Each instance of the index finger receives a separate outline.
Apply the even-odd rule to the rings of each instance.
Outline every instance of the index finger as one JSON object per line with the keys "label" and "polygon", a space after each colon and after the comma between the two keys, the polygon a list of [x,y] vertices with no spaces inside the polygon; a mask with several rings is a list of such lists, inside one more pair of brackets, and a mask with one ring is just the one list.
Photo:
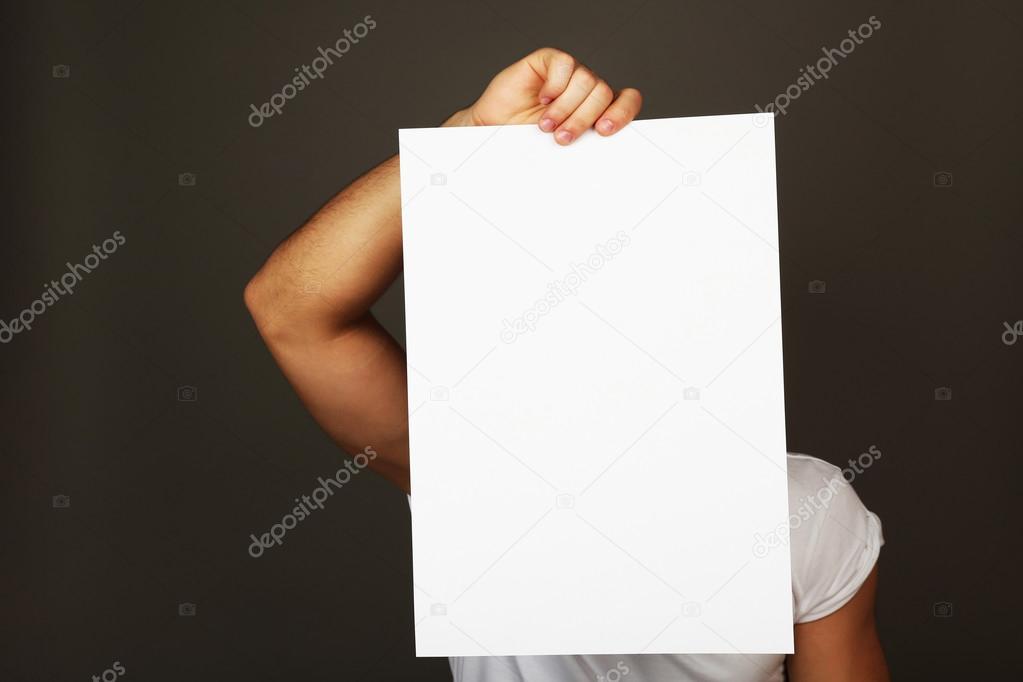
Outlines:
{"label": "index finger", "polygon": [[540,103],[546,105],[562,94],[569,82],[577,65],[576,60],[566,52],[552,48],[542,48],[529,55],[526,60],[530,67],[544,82],[538,94]]}

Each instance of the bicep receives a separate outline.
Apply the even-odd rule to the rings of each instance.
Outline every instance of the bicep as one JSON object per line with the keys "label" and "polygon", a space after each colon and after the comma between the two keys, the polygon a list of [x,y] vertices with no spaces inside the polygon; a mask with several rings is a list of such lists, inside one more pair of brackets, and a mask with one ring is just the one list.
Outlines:
{"label": "bicep", "polygon": [[369,466],[404,490],[409,492],[407,385],[405,354],[395,340],[371,315],[367,314],[345,327],[343,333],[327,338],[293,338],[289,343],[269,344],[272,354],[303,403],[317,422],[334,441],[350,453],[357,453],[370,446],[377,454]]}
{"label": "bicep", "polygon": [[877,568],[876,564],[854,597],[834,613],[815,621],[797,624],[795,628],[795,652],[788,660],[789,679],[795,682],[886,682],[890,679],[875,625],[874,608],[877,586]]}

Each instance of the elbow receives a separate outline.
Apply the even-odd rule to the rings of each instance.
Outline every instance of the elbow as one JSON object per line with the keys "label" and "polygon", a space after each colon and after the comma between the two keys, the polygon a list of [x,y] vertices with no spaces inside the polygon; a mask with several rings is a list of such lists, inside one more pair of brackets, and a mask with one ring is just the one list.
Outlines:
{"label": "elbow", "polygon": [[244,289],[243,294],[244,304],[261,335],[265,338],[269,337],[271,313],[270,313],[272,297],[261,271],[249,280]]}
{"label": "elbow", "polygon": [[243,299],[245,306],[248,311],[254,318],[260,313],[262,304],[262,294],[259,274],[258,273],[249,280],[244,288],[243,295]]}
{"label": "elbow", "polygon": [[246,308],[264,342],[273,350],[304,345],[325,335],[330,329],[325,311],[318,305],[319,298],[296,294],[293,289],[272,275],[267,275],[264,268],[251,278],[244,288],[243,299]]}
{"label": "elbow", "polygon": [[243,292],[243,302],[259,333],[270,348],[298,346],[304,346],[310,342],[331,339],[344,332],[348,323],[355,318],[344,313],[348,307],[334,299],[327,299],[316,290],[316,295],[299,288],[289,277],[265,266],[247,282]]}

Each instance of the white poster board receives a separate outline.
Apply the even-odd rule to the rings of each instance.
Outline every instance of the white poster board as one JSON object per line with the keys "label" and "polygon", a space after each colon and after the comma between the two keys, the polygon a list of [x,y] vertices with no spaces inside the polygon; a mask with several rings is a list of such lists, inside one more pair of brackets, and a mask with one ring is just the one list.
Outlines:
{"label": "white poster board", "polygon": [[532,126],[402,129],[400,139],[409,396],[416,645],[418,656],[640,653],[760,653],[793,651],[789,552],[753,553],[756,534],[788,523],[773,119],[747,114],[636,121],[610,139],[589,132],[565,149]]}

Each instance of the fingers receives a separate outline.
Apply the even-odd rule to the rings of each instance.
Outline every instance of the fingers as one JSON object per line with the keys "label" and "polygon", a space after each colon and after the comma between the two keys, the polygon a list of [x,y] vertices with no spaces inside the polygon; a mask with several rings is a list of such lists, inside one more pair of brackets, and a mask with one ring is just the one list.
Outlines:
{"label": "fingers", "polygon": [[635,118],[642,106],[642,94],[634,88],[625,88],[618,96],[610,106],[602,114],[594,127],[598,133],[604,136],[610,135],[620,130]]}
{"label": "fingers", "polygon": [[616,96],[608,84],[565,52],[551,48],[543,48],[528,56],[526,61],[543,83],[538,95],[539,103],[548,107],[540,116],[539,127],[545,132],[553,132],[556,142],[562,145],[570,144],[592,126],[604,137],[619,131],[635,118],[643,104],[641,94],[635,88],[627,88]]}
{"label": "fingers", "polygon": [[545,82],[538,95],[540,103],[546,105],[562,94],[568,85],[578,64],[571,55],[553,48],[544,48],[534,53],[527,58],[531,66]]}
{"label": "fingers", "polygon": [[[554,131],[580,106],[590,93],[600,82],[594,74],[584,67],[577,67],[564,90],[550,105],[542,115],[539,124],[540,128],[546,132]],[[585,127],[589,127],[588,123]]]}
{"label": "fingers", "polygon": [[614,94],[611,88],[601,80],[589,92],[586,97],[561,125],[555,130],[555,139],[559,144],[567,145],[577,138],[601,116],[612,102],[614,98]]}

